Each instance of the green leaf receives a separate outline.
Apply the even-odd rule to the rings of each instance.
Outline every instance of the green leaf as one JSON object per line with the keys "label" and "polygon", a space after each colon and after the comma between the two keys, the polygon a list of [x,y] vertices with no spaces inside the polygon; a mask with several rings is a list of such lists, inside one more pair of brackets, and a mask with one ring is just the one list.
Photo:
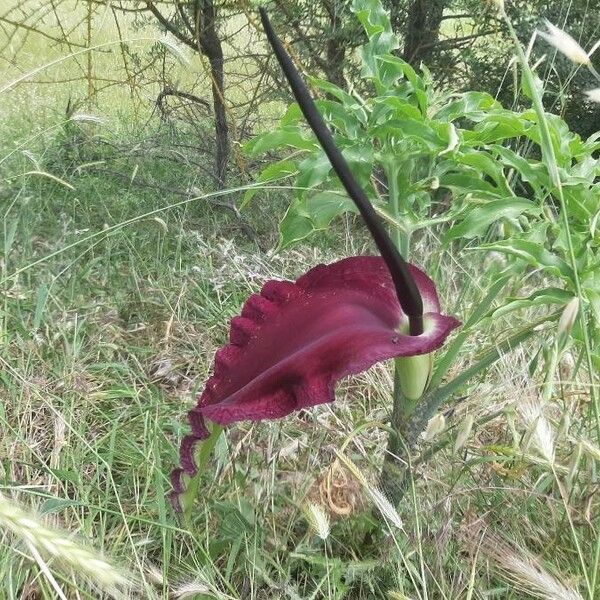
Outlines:
{"label": "green leaf", "polygon": [[[299,197],[305,195],[306,191],[318,186],[330,178],[334,187],[339,185],[337,177],[332,172],[331,164],[324,151],[320,150],[307,156],[298,166],[299,174],[296,180],[297,187],[301,188],[298,192]],[[338,144],[355,177],[361,185],[368,190],[370,186],[370,178],[373,167],[373,149],[370,141],[367,147],[362,140],[355,144],[344,147],[342,143]]]}
{"label": "green leaf", "polygon": [[358,117],[363,123],[366,122],[366,116],[364,108],[358,99],[348,93],[336,85],[328,81],[314,77],[310,77],[309,80],[314,87],[316,87],[339,100],[344,107],[356,111],[357,115],[363,115]]}
{"label": "green leaf", "polygon": [[325,191],[314,194],[308,198],[302,197],[298,198],[291,204],[280,225],[280,239],[278,251],[309,236],[315,231],[326,230],[334,218],[346,212],[357,212],[355,205],[347,196],[340,192]]}
{"label": "green leaf", "polygon": [[349,139],[356,139],[362,131],[362,124],[355,112],[336,101],[326,100],[320,100],[318,103],[318,108],[324,119],[338,130],[345,134]]}
{"label": "green leaf", "polygon": [[49,286],[45,283],[41,283],[38,288],[36,305],[35,310],[33,321],[33,330],[38,330],[41,324],[46,304],[49,291]]}
{"label": "green leaf", "polygon": [[255,519],[254,510],[247,500],[240,498],[237,506],[228,501],[215,501],[214,508],[221,518],[220,534],[225,538],[233,541],[239,538],[245,532],[252,531],[255,523]]}
{"label": "green leaf", "polygon": [[495,100],[491,95],[481,92],[469,92],[462,94],[459,100],[454,101],[444,106],[435,113],[432,117],[440,121],[447,121],[451,122],[460,118],[465,117],[473,121],[479,121],[485,118],[491,109],[501,108],[500,103]]}
{"label": "green leaf", "polygon": [[5,221],[4,224],[5,237],[4,242],[4,258],[8,257],[15,239],[18,223],[18,219],[10,221]]}
{"label": "green leaf", "polygon": [[493,113],[486,116],[484,120],[477,124],[473,130],[464,132],[464,138],[472,143],[490,143],[495,142],[509,138],[513,138],[525,135],[534,127],[531,123],[524,119],[521,115],[507,111],[503,111],[500,113]]}
{"label": "green leaf", "polygon": [[562,259],[555,254],[536,242],[516,239],[511,239],[488,244],[480,248],[488,250],[493,250],[518,257],[534,267],[543,269],[554,275],[566,278],[573,282],[573,275],[571,267]]}
{"label": "green leaf", "polygon": [[476,150],[468,150],[467,152],[458,154],[456,157],[458,163],[473,167],[481,174],[486,175],[492,179],[503,195],[510,196],[514,194],[506,182],[502,167],[489,153]]}
{"label": "green leaf", "polygon": [[362,75],[373,80],[380,91],[386,88],[392,82],[386,81],[385,69],[381,62],[380,57],[387,55],[399,47],[399,43],[391,28],[391,23],[388,15],[378,0],[353,0],[352,9],[365,30],[369,41],[361,47],[362,69]]}
{"label": "green leaf", "polygon": [[52,474],[58,481],[65,482],[69,482],[74,484],[78,486],[81,484],[81,473],[72,470],[66,469],[48,469]]}
{"label": "green leaf", "polygon": [[388,73],[391,75],[396,74],[397,78],[401,77],[406,79],[410,83],[412,84],[414,91],[421,89],[425,89],[424,83],[421,77],[419,77],[413,67],[408,63],[402,59],[392,54],[385,54],[378,59],[388,67]]}
{"label": "green leaf", "polygon": [[310,236],[315,230],[312,220],[304,208],[302,199],[296,199],[288,208],[280,224],[280,239],[276,251],[280,251],[293,244]]}
{"label": "green leaf", "polygon": [[313,150],[318,146],[314,139],[308,139],[304,137],[301,130],[296,125],[288,125],[255,137],[243,147],[248,156],[255,157],[268,151],[287,146],[304,150]]}
{"label": "green leaf", "polygon": [[369,43],[372,47],[372,52],[378,54],[388,54],[399,47],[399,43],[393,32],[389,16],[379,0],[353,0],[351,9],[356,15],[363,27],[369,39]]}
{"label": "green leaf", "polygon": [[328,227],[333,218],[347,212],[358,213],[355,204],[344,194],[326,191],[315,194],[306,201],[306,208],[314,223],[316,228],[321,229]]}
{"label": "green leaf", "polygon": [[280,121],[280,127],[293,126],[297,126],[304,119],[302,111],[297,103],[293,102],[288,106],[286,111]]}
{"label": "green leaf", "polygon": [[301,188],[312,188],[317,186],[323,182],[328,176],[332,168],[329,159],[322,150],[320,150],[306,157],[299,165],[299,173],[296,184]]}
{"label": "green leaf", "polygon": [[49,514],[60,512],[67,508],[74,506],[82,506],[82,501],[65,498],[53,497],[55,498],[49,498],[44,501],[39,510],[40,514],[44,515]]}
{"label": "green leaf", "polygon": [[[540,77],[536,74],[532,73],[533,84],[535,87],[538,94],[542,95],[544,90],[544,84]],[[532,99],[533,97],[533,92],[527,80],[524,76],[521,81],[521,86],[523,93],[527,98]]]}
{"label": "green leaf", "polygon": [[522,198],[508,198],[506,199],[490,201],[482,205],[467,209],[468,211],[467,216],[462,221],[448,229],[443,238],[443,243],[447,244],[451,241],[458,238],[471,239],[481,235],[494,223],[501,219],[514,218],[522,214],[538,215],[541,211],[540,207],[529,200]]}
{"label": "green leaf", "polygon": [[590,304],[591,311],[596,322],[600,324],[600,292],[588,288],[585,292],[586,297]]}
{"label": "green leaf", "polygon": [[[550,113],[545,113],[545,117],[548,125],[551,139],[561,166],[566,167],[570,169],[573,155],[578,153],[583,145],[579,135],[571,131],[567,123],[560,116]],[[539,131],[538,126],[535,131]]]}
{"label": "green leaf", "polygon": [[489,317],[495,319],[520,309],[527,309],[538,306],[552,305],[557,304],[561,306],[565,304],[573,297],[573,293],[561,288],[549,287],[534,292],[527,297],[511,299],[500,307],[490,312]]}
{"label": "green leaf", "polygon": [[397,119],[393,119],[379,125],[373,126],[370,130],[371,134],[379,139],[386,141],[392,139],[400,140],[408,138],[418,143],[421,147],[430,151],[440,151],[446,148],[448,144],[432,126],[431,122],[425,122],[421,120],[407,118],[402,120]]}
{"label": "green leaf", "polygon": [[[414,97],[417,104],[422,115],[426,115],[428,108],[428,97],[423,79],[417,75],[414,69],[408,63],[397,57],[389,54],[376,57],[379,70],[379,78],[384,87],[381,91],[387,93],[391,92],[398,96],[405,88],[407,97]],[[409,86],[400,86],[399,81],[404,78],[409,82]]]}
{"label": "green leaf", "polygon": [[460,140],[456,127],[451,123],[440,124],[440,126],[438,129],[438,133],[446,136],[447,142],[447,147],[437,155],[440,156],[449,153],[454,152],[457,148],[459,146]]}
{"label": "green leaf", "polygon": [[[263,183],[277,181],[297,173],[298,167],[295,161],[289,160],[284,160],[268,165],[260,174],[256,182]],[[256,188],[250,189],[245,192],[240,208],[242,209],[246,207],[252,199],[262,188],[258,187]]]}
{"label": "green leaf", "polygon": [[[498,190],[493,184],[481,178],[480,174],[474,169],[464,169],[464,170],[445,173],[440,173],[437,171],[441,187],[446,187],[459,194],[460,196],[468,193],[476,195],[480,198],[499,199]],[[458,168],[453,160],[448,164],[453,165],[454,170]]]}
{"label": "green leaf", "polygon": [[542,163],[529,161],[509,148],[499,145],[491,145],[490,149],[499,155],[503,164],[514,169],[519,174],[521,179],[532,186],[537,195],[542,194],[543,187],[547,189],[550,187],[550,182],[546,167]]}
{"label": "green leaf", "polygon": [[370,125],[383,124],[392,119],[402,120],[404,119],[423,120],[422,114],[419,108],[406,100],[395,96],[376,97],[373,101],[374,107],[370,117]]}
{"label": "green leaf", "polygon": [[433,390],[438,387],[452,365],[464,343],[468,338],[471,333],[471,329],[480,322],[487,312],[499,293],[510,279],[510,275],[505,275],[497,280],[490,288],[488,292],[481,302],[475,307],[466,323],[463,325],[458,334],[451,342],[441,359],[435,361],[435,369],[428,387]]}

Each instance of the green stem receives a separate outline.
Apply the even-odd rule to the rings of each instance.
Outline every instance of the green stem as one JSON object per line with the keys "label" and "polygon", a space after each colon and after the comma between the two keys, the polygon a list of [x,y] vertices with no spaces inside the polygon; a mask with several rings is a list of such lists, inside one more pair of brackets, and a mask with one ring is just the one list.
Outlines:
{"label": "green stem", "polygon": [[[400,372],[398,363],[395,363],[394,374],[393,405],[390,426],[393,433],[389,435],[387,449],[380,478],[382,488],[387,497],[394,505],[398,504],[404,492],[405,472],[408,465],[399,457],[403,456],[407,459],[406,446],[403,441],[410,418],[416,406],[416,401],[408,400],[402,392],[400,381]],[[388,186],[388,207],[393,219],[399,223],[402,210],[398,181],[399,177],[399,167],[396,161],[390,160],[384,165]],[[410,247],[410,232],[398,227],[393,228],[393,240],[401,255],[408,259]]]}
{"label": "green stem", "polygon": [[192,515],[193,509],[203,474],[209,459],[223,431],[223,427],[217,424],[213,424],[210,436],[206,439],[198,443],[195,456],[197,468],[197,474],[189,479],[186,489],[180,494],[179,501],[182,508],[183,519],[188,530],[193,532]]}
{"label": "green stem", "polygon": [[[401,191],[398,184],[398,180],[400,175],[399,166],[395,161],[390,161],[385,166],[387,182],[388,182],[388,199],[389,209],[395,221],[402,222],[401,216],[404,211],[402,209],[400,195]],[[401,255],[407,260],[409,259],[411,233],[405,228],[395,227],[393,231],[393,240]]]}
{"label": "green stem", "polygon": [[560,357],[560,352],[558,344],[555,340],[548,350],[548,355],[546,360],[544,380],[542,388],[542,402],[544,406],[550,401],[554,388],[554,382]]}
{"label": "green stem", "polygon": [[[417,401],[410,401],[403,396],[397,377],[395,379],[393,408],[390,425],[394,433],[390,435],[380,480],[381,486],[390,501],[397,506],[404,495],[409,478],[409,454],[417,443],[421,433],[426,427],[429,420],[453,394],[474,377],[483,372],[497,360],[532,336],[537,323],[530,327],[517,332],[502,341],[479,357],[471,366],[463,371],[455,378],[441,387],[431,388]],[[540,323],[550,318],[546,317]]]}
{"label": "green stem", "polygon": [[412,401],[407,399],[402,392],[399,379],[399,370],[396,365],[394,376],[393,405],[390,420],[391,433],[388,438],[388,442],[380,479],[382,489],[392,504],[396,507],[405,493],[406,475],[409,463],[408,456],[409,449],[405,440],[410,437],[409,432],[411,417],[414,413],[418,401]]}

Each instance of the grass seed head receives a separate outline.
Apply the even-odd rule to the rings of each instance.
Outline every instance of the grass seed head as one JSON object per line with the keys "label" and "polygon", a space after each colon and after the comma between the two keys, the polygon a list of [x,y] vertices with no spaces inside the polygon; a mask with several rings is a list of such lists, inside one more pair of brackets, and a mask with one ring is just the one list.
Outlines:
{"label": "grass seed head", "polygon": [[445,417],[442,413],[438,413],[432,417],[429,421],[426,429],[423,436],[426,441],[431,441],[444,431],[446,423]]}
{"label": "grass seed head", "polygon": [[594,101],[592,102],[600,103],[600,88],[597,88],[585,91],[585,93],[589,100]]}
{"label": "grass seed head", "polygon": [[29,514],[16,503],[0,493],[0,527],[9,531],[17,537],[25,541],[42,554],[49,555],[71,568],[76,573],[83,573],[94,583],[106,590],[116,590],[130,587],[133,580],[125,573],[105,560],[101,555],[92,549],[87,548],[71,539],[66,532],[61,531],[48,527],[36,517]]}
{"label": "grass seed head", "polygon": [[526,550],[517,546],[495,533],[483,529],[481,520],[462,528],[461,533],[470,550],[474,554],[478,553],[488,560],[493,568],[517,590],[521,592],[543,600],[583,600],[579,592],[567,584],[564,577],[558,578],[548,571],[541,562]]}
{"label": "grass seed head", "polygon": [[565,337],[569,336],[572,330],[579,311],[579,297],[573,297],[564,308],[558,323],[558,337]]}
{"label": "grass seed head", "polygon": [[555,436],[551,426],[543,413],[540,405],[532,397],[523,402],[520,408],[520,413],[527,430],[523,443],[525,452],[530,445],[550,464],[553,464],[555,459]]}
{"label": "grass seed head", "polygon": [[173,597],[178,600],[182,600],[194,598],[200,595],[207,595],[210,597],[215,597],[211,593],[211,589],[204,583],[198,580],[194,580],[179,585],[173,592]]}
{"label": "grass seed head", "polygon": [[455,441],[454,448],[454,453],[457,453],[465,444],[470,435],[473,426],[474,420],[473,415],[467,415],[464,419],[460,425],[458,433]]}
{"label": "grass seed head", "polygon": [[310,526],[314,531],[322,540],[326,540],[329,536],[330,532],[330,525],[328,516],[320,505],[310,502],[305,508],[304,512]]}
{"label": "grass seed head", "polygon": [[567,33],[554,25],[547,20],[545,22],[548,32],[538,31],[539,35],[573,62],[577,64],[586,65],[590,65],[591,61],[588,55],[585,51],[575,39]]}

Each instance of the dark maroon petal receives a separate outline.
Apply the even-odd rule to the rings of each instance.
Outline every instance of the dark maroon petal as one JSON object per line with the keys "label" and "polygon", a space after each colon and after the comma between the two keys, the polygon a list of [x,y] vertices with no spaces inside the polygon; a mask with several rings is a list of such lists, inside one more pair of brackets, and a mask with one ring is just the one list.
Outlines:
{"label": "dark maroon petal", "polygon": [[205,425],[204,418],[201,412],[196,408],[188,412],[188,418],[191,425],[192,433],[196,438],[200,439],[204,439],[209,437],[210,433]]}
{"label": "dark maroon petal", "polygon": [[197,471],[197,468],[194,457],[194,453],[196,444],[201,438],[199,438],[194,435],[187,435],[182,440],[180,448],[180,462],[184,471],[191,476],[195,475]]}
{"label": "dark maroon petal", "polygon": [[[393,283],[383,259],[378,256],[359,256],[347,258],[329,265],[318,265],[297,280],[296,285],[312,289],[329,289],[341,287],[348,287],[352,289],[361,289],[370,294],[373,290],[372,286],[374,282],[380,284],[386,291],[386,297],[401,311]],[[433,312],[439,312],[440,306],[436,289],[432,280],[420,269],[413,265],[409,264],[409,270],[419,289],[424,302],[424,313]]]}
{"label": "dark maroon petal", "polygon": [[348,258],[332,264],[316,266],[295,282],[269,280],[259,294],[252,295],[244,305],[241,315],[232,319],[229,344],[217,352],[213,376],[209,379],[196,407],[189,414],[193,432],[183,440],[181,451],[182,468],[192,476],[196,471],[193,455],[195,443],[208,435],[202,416],[223,425],[242,420],[257,420],[279,418],[299,409],[332,401],[336,382],[345,376],[362,372],[377,362],[395,357],[428,353],[438,348],[458,323],[457,319],[439,314],[439,303],[434,284],[425,273],[411,265],[411,272],[421,292],[425,305],[425,331],[419,336],[406,335],[408,320],[401,310],[389,271],[380,256]]}
{"label": "dark maroon petal", "polygon": [[170,477],[172,487],[174,492],[179,493],[183,492],[185,489],[185,485],[183,479],[184,473],[184,469],[179,468],[172,471]]}
{"label": "dark maroon petal", "polygon": [[183,479],[185,475],[184,469],[178,468],[171,472],[170,479],[172,487],[172,490],[169,495],[169,498],[174,509],[179,514],[182,510],[180,499],[180,494],[184,492],[186,487]]}
{"label": "dark maroon petal", "polygon": [[[180,461],[184,471],[188,474],[192,476],[197,472],[197,468],[194,455],[197,442],[209,437],[210,433],[205,424],[204,418],[198,406],[195,408],[188,412],[188,417],[191,427],[191,434],[183,438],[180,448]],[[215,366],[215,373],[218,369]]]}

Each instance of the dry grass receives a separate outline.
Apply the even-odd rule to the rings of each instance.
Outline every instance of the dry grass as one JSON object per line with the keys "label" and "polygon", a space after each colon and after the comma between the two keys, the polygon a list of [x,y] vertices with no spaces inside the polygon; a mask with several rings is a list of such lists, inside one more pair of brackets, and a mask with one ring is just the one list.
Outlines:
{"label": "dry grass", "polygon": [[[590,438],[586,389],[570,369],[560,370],[548,403],[540,402],[544,366],[528,375],[535,346],[507,355],[438,417],[434,434],[423,440],[413,458],[416,465],[409,495],[396,511],[375,485],[388,435],[376,425],[385,419],[391,403],[392,376],[387,364],[340,384],[335,404],[296,414],[284,421],[232,426],[218,445],[203,482],[191,532],[186,530],[170,511],[168,473],[177,462],[177,444],[186,432],[185,415],[211,368],[213,353],[226,340],[228,319],[237,313],[244,299],[269,278],[292,278],[319,262],[369,250],[350,221],[318,248],[306,247],[276,255],[263,251],[275,243],[272,231],[252,242],[235,235],[239,223],[206,204],[172,209],[164,193],[134,187],[81,170],[69,180],[73,191],[56,181],[30,176],[11,181],[0,189],[4,229],[1,266],[0,435],[0,521],[25,545],[3,544],[0,550],[0,596],[19,598],[34,586],[51,598],[58,589],[86,599],[100,593],[70,570],[102,571],[101,584],[125,583],[122,572],[104,565],[103,551],[137,579],[133,597],[295,598],[398,598],[427,599],[555,597],[579,598],[594,550],[599,509],[595,478],[600,452]],[[3,143],[11,154],[13,175],[50,162],[70,138],[56,144],[66,98],[80,88],[25,85],[3,101]],[[426,235],[419,242],[414,255],[439,277],[443,306],[464,318],[485,292],[485,265],[440,251],[440,241]],[[127,131],[130,114],[116,118],[130,99],[125,89],[103,106],[109,121],[82,123],[94,143],[98,129],[118,137]],[[514,315],[495,320],[468,341],[456,375],[485,344],[517,326]],[[154,162],[124,162],[129,177],[150,175],[178,185],[187,174]],[[273,195],[263,193],[254,200],[255,222],[274,223]],[[23,69],[37,65],[42,43],[32,38],[23,51]],[[103,235],[104,227],[153,210],[161,213]],[[95,54],[96,73],[116,67],[114,54]],[[10,502],[1,509],[8,495],[40,512],[35,518]],[[486,527],[475,534],[465,526],[484,515]],[[385,528],[373,516],[374,505],[388,517]],[[98,41],[114,39],[111,29],[98,33]],[[493,569],[479,569],[482,556]]]}

